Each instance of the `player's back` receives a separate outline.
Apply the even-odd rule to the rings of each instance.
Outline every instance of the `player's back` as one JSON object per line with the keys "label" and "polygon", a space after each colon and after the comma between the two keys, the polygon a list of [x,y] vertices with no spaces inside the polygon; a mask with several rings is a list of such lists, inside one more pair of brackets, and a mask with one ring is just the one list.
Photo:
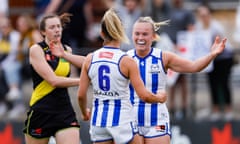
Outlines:
{"label": "player's back", "polygon": [[107,47],[103,47],[93,53],[92,60],[88,73],[89,77],[90,77],[93,88],[93,96],[94,96],[92,117],[92,124],[98,126],[115,126],[120,124],[118,123],[122,123],[129,122],[132,118],[132,106],[129,99],[129,79],[124,76],[121,72],[120,68],[120,64],[119,64],[121,60],[126,54],[118,48]]}

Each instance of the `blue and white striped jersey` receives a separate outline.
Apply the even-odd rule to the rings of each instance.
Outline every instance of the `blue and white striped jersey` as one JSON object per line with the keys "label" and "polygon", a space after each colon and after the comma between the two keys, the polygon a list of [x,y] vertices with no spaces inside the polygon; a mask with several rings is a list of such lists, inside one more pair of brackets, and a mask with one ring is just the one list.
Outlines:
{"label": "blue and white striped jersey", "polygon": [[[164,67],[162,59],[162,52],[161,50],[156,48],[152,48],[150,54],[143,58],[137,56],[135,50],[132,50],[128,51],[128,55],[134,58],[138,65],[140,71],[141,77],[147,89],[152,92],[155,93],[159,90],[166,90],[167,75],[164,69]],[[165,103],[161,104],[162,103],[154,103],[152,104],[143,102],[137,95],[132,86],[130,84],[130,97],[131,101],[134,106],[134,108],[135,114],[137,118],[138,126],[155,126],[160,124],[160,122],[169,122],[169,115],[168,110]]]}
{"label": "blue and white striped jersey", "polygon": [[93,87],[93,96],[94,96],[92,113],[91,120],[91,124],[95,126],[99,126],[103,127],[110,126],[117,126],[121,124],[129,123],[129,122],[134,120],[134,114],[133,107],[130,101],[129,86],[129,79],[122,74],[120,70],[119,63],[122,57],[127,54],[123,52],[117,48],[107,47],[103,47],[93,53],[92,61],[89,69],[88,74],[91,80]]}

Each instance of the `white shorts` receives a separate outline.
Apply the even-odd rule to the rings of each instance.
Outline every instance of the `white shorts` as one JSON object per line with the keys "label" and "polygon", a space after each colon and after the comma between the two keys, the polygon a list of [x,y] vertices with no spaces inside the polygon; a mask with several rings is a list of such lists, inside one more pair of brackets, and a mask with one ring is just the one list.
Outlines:
{"label": "white shorts", "polygon": [[113,140],[115,143],[116,144],[125,144],[131,141],[136,133],[138,133],[138,129],[136,123],[137,122],[130,122],[130,123],[122,125],[111,127],[106,127],[92,126],[91,124],[90,128],[90,132],[91,140],[94,142],[101,142]]}
{"label": "white shorts", "polygon": [[170,125],[170,124],[166,122],[166,123],[159,124],[161,125],[147,127],[141,126],[138,127],[139,133],[139,135],[144,137],[145,138],[149,138],[158,137],[162,136],[167,135],[171,136]]}

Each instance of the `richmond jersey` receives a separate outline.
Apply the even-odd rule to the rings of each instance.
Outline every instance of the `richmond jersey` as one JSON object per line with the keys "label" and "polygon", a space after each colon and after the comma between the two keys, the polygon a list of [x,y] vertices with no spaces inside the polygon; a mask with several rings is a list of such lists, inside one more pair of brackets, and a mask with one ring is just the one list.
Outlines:
{"label": "richmond jersey", "polygon": [[[162,52],[161,50],[156,48],[152,48],[150,54],[143,58],[138,57],[135,50],[132,50],[128,51],[128,53],[137,63],[140,71],[141,77],[147,89],[152,92],[155,93],[159,90],[165,90],[167,77],[164,67],[162,59]],[[161,104],[162,103],[154,103],[152,104],[143,102],[137,95],[132,86],[130,84],[130,97],[131,101],[134,106],[134,110],[137,118],[138,124],[140,126],[154,126],[158,125],[163,122],[169,122],[169,116],[167,108],[165,103]]]}
{"label": "richmond jersey", "polygon": [[[73,111],[69,95],[67,88],[53,87],[36,72],[32,65],[30,65],[32,78],[33,82],[33,90],[30,102],[30,105],[33,110],[41,111],[51,113],[58,113],[62,111]],[[69,77],[70,73],[70,63],[65,60],[65,59],[57,57],[53,55],[52,54],[49,47],[45,41],[43,41],[37,44],[42,48],[45,58],[48,64],[52,69],[57,76],[68,77]],[[65,50],[67,49],[64,46]]]}
{"label": "richmond jersey", "polygon": [[104,127],[109,126],[117,126],[121,124],[128,123],[133,120],[133,108],[131,103],[129,99],[129,79],[122,74],[120,70],[119,63],[122,57],[127,55],[118,48],[107,47],[103,47],[93,53],[92,60],[91,64],[89,68],[88,74],[91,80],[93,87],[93,94],[94,98],[93,105],[91,125],[98,126]]}

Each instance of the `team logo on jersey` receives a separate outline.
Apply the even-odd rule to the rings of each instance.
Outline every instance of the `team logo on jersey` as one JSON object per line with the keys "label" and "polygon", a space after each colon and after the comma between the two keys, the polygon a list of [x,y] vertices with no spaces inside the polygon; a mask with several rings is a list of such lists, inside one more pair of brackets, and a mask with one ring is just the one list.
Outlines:
{"label": "team logo on jersey", "polygon": [[159,125],[155,127],[156,131],[163,132],[166,130],[166,126],[164,125]]}
{"label": "team logo on jersey", "polygon": [[112,59],[114,54],[115,53],[109,52],[100,52],[99,57],[99,58],[103,58]]}
{"label": "team logo on jersey", "polygon": [[67,62],[67,60],[63,58],[60,58],[60,61],[63,62]]}
{"label": "team logo on jersey", "polygon": [[49,50],[50,52],[49,47],[46,47],[42,49],[46,52],[49,52]]}
{"label": "team logo on jersey", "polygon": [[152,64],[150,68],[150,73],[160,73],[160,66],[157,64]]}

